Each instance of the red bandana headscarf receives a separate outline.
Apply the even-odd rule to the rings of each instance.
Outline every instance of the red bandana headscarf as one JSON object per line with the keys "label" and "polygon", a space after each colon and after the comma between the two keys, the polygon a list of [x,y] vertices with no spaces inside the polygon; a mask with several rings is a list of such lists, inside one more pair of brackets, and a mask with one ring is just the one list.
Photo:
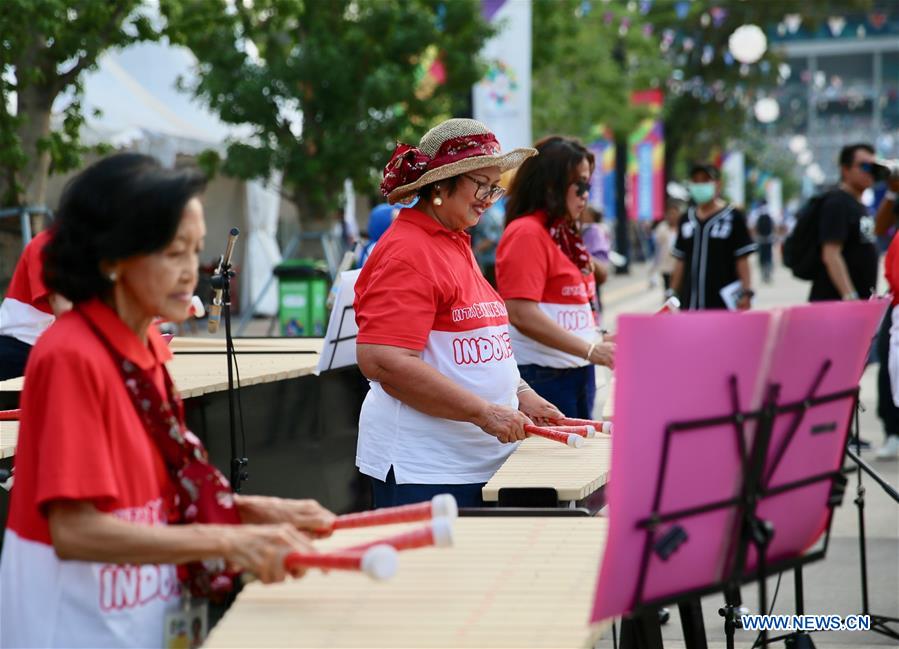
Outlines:
{"label": "red bandana headscarf", "polygon": [[382,194],[386,197],[396,188],[413,183],[427,172],[457,161],[477,156],[489,156],[498,154],[500,150],[499,144],[492,132],[450,138],[442,143],[433,158],[412,145],[399,143],[384,170],[383,180],[380,186]]}

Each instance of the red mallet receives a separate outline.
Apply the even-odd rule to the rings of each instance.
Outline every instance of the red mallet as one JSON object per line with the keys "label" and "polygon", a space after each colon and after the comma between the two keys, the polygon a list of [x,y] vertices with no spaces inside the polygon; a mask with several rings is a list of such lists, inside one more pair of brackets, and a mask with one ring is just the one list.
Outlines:
{"label": "red mallet", "polygon": [[434,518],[430,524],[404,533],[348,548],[342,551],[351,552],[359,552],[380,545],[388,545],[399,551],[433,546],[438,547],[448,547],[453,545],[452,521],[448,518]]}
{"label": "red mallet", "polygon": [[344,515],[337,518],[333,526],[333,530],[421,521],[433,518],[455,518],[458,514],[458,508],[454,497],[449,494],[439,494],[427,502]]}
{"label": "red mallet", "polygon": [[596,435],[596,429],[592,426],[558,425],[551,425],[545,427],[561,432],[579,435],[579,436],[587,438],[594,438]]}
{"label": "red mallet", "polygon": [[20,420],[21,416],[21,409],[15,409],[13,410],[0,410],[0,421],[16,421]]}
{"label": "red mallet", "polygon": [[525,425],[523,430],[530,435],[537,436],[562,443],[573,448],[579,448],[583,446],[584,442],[584,438],[576,434],[571,434],[557,431],[550,428],[546,428],[530,425]]}
{"label": "red mallet", "polygon": [[297,552],[289,553],[284,560],[284,566],[287,571],[301,567],[310,568],[318,568],[324,570],[337,570],[360,571],[377,581],[391,579],[397,571],[398,559],[397,550],[387,545],[378,544],[363,551],[351,552],[343,551],[326,554],[309,554]]}
{"label": "red mallet", "polygon": [[678,298],[674,296],[672,296],[667,299],[663,305],[655,314],[678,313],[681,309],[681,304]]}
{"label": "red mallet", "polygon": [[612,431],[612,422],[608,421],[602,421],[572,418],[561,418],[563,419],[556,420],[557,424],[567,426],[590,426],[598,433],[610,434]]}

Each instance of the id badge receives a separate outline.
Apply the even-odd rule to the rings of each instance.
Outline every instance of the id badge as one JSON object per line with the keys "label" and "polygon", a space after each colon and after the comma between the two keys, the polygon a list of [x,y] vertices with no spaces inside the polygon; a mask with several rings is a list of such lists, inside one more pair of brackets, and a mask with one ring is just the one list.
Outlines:
{"label": "id badge", "polygon": [[208,608],[206,600],[191,598],[187,598],[184,605],[166,614],[165,623],[164,647],[168,649],[195,649],[201,646],[205,640],[208,632]]}

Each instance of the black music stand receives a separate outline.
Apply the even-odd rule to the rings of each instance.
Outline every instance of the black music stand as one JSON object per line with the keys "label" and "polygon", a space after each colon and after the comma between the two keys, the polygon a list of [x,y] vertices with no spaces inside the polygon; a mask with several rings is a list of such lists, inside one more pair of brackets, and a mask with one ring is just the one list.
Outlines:
{"label": "black music stand", "polygon": [[[844,455],[835,469],[804,476],[772,487],[771,478],[786,455],[806,414],[819,406],[845,401],[845,418],[848,424],[841,434],[840,447],[844,450],[852,424],[851,411],[858,403],[858,387],[818,396],[817,390],[832,365],[826,360],[803,400],[786,404],[776,403],[782,386],[769,384],[761,410],[744,411],[739,402],[736,376],[731,376],[729,382],[732,410],[724,415],[672,423],[666,426],[651,515],[636,523],[645,534],[633,614],[622,625],[622,649],[661,647],[661,636],[654,618],[655,608],[677,602],[684,617],[684,630],[688,647],[707,647],[698,597],[720,591],[732,591],[742,583],[755,579],[758,583],[761,613],[766,612],[768,604],[766,579],[771,573],[798,567],[824,557],[828,547],[834,508],[842,502],[846,481],[840,469]],[[739,454],[741,471],[738,493],[732,497],[665,511],[662,500],[672,449],[680,435],[720,426],[732,426]],[[720,580],[682,592],[655,598],[646,598],[645,590],[653,554],[665,563],[690,539],[681,522],[717,512],[731,512],[731,520],[720,540],[725,559]],[[759,509],[768,499],[830,481],[830,494],[823,506],[826,520],[823,546],[811,552],[800,552],[770,560],[769,546],[777,529],[760,515]],[[791,418],[786,433],[775,448],[771,446],[772,432],[782,416]],[[728,649],[734,646],[735,621],[732,607],[728,607],[725,628]],[[811,434],[840,433],[834,421]],[[755,423],[755,432],[748,446],[745,433],[748,425]],[[754,550],[756,557],[756,567],[750,567],[750,555]],[[767,641],[764,630],[760,636],[763,646]]]}
{"label": "black music stand", "polygon": [[238,494],[241,489],[241,485],[249,476],[247,470],[248,460],[245,456],[246,450],[244,444],[244,457],[238,457],[237,448],[235,400],[236,394],[234,376],[236,363],[234,341],[231,328],[231,281],[235,274],[230,263],[223,261],[218,272],[212,276],[211,283],[214,290],[222,290],[222,307],[225,325],[226,354],[228,383],[229,432],[230,450],[230,483],[233,490]]}

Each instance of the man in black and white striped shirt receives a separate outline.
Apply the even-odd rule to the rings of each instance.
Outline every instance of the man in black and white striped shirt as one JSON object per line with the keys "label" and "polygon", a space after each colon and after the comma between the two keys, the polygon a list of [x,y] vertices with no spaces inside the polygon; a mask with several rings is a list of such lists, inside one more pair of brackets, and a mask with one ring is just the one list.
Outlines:
{"label": "man in black and white striped shirt", "polygon": [[736,308],[742,310],[749,309],[753,295],[748,255],[756,251],[757,245],[750,236],[744,214],[720,198],[720,175],[716,166],[696,163],[691,169],[688,187],[693,201],[679,222],[672,254],[676,259],[671,285],[671,294],[679,296],[683,308],[692,310],[707,309],[726,309],[727,305],[721,291],[727,287],[736,287],[734,294]]}

